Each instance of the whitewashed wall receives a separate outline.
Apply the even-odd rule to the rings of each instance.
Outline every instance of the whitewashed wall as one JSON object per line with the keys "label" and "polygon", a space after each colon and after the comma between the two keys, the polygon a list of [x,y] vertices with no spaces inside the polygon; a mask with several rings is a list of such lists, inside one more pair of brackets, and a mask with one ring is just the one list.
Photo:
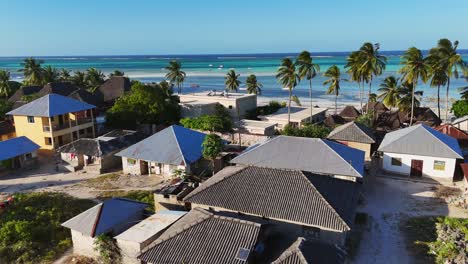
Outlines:
{"label": "whitewashed wall", "polygon": [[122,157],[122,165],[124,174],[137,175],[141,175],[140,164],[139,160],[136,160],[135,164],[129,164],[128,162],[128,158],[124,157]]}
{"label": "whitewashed wall", "polygon": [[[424,176],[448,179],[452,179],[455,169],[456,159],[452,159],[433,157],[414,155],[405,154],[389,153],[384,153],[383,158],[383,169],[387,171],[405,175],[409,175],[411,171],[411,160],[423,160],[423,167],[422,171]],[[438,170],[434,170],[434,160],[441,161],[445,161],[445,171]],[[391,157],[397,158],[401,158],[402,164],[401,166],[395,166],[391,164]]]}

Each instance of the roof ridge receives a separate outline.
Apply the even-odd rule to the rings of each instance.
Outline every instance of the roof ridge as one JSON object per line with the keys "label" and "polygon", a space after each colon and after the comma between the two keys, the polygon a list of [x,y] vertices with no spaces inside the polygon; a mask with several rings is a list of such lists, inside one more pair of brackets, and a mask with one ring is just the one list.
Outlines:
{"label": "roof ridge", "polygon": [[375,142],[375,139],[371,137],[371,136],[367,134],[365,130],[370,130],[367,132],[372,132],[370,128],[360,123],[358,123],[354,121],[351,122],[363,133],[361,134],[363,134],[369,139]]}
{"label": "roof ridge", "polygon": [[[353,165],[351,164],[346,160],[335,150],[324,141],[327,139],[321,139],[321,142],[327,146],[333,152],[347,164],[359,175],[361,175],[362,178],[365,176],[363,175],[353,167]],[[335,144],[341,144],[339,143],[333,142]],[[333,141],[328,140],[326,141],[331,142]]]}
{"label": "roof ridge", "polygon": [[171,125],[169,128],[171,129],[174,137],[177,144],[176,145],[180,153],[185,166],[190,165],[187,162],[187,161],[183,152],[182,151],[181,147],[180,146],[179,140],[176,133],[174,127],[177,125]]}
{"label": "roof ridge", "polygon": [[[398,133],[398,132],[402,133],[402,131],[406,132],[405,133],[399,137],[395,138],[391,141],[387,142],[388,143],[384,146],[382,146],[383,140],[382,142],[378,149],[385,147],[389,145],[398,140],[400,140],[407,136],[414,130],[418,128],[418,126],[422,126],[422,124],[419,124],[412,126],[387,133],[385,136],[384,139],[385,141],[385,137],[387,137],[388,134],[394,133]],[[412,129],[410,130],[404,131],[406,129]]]}

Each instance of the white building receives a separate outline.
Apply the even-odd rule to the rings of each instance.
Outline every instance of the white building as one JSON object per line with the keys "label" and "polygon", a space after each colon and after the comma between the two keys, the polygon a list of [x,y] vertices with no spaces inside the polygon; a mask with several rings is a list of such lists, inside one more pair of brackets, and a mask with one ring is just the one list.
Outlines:
{"label": "white building", "polygon": [[[310,123],[311,111],[310,107],[291,107],[290,120],[291,125],[295,127],[301,127],[305,123]],[[288,109],[289,108],[285,107],[280,109],[276,112],[272,114],[263,116],[258,116],[261,120],[270,122],[271,123],[277,123],[278,129],[282,129],[288,122]],[[312,123],[316,123],[324,121],[326,117],[327,108],[318,108],[312,107]]]}
{"label": "white building", "polygon": [[457,140],[434,129],[425,125],[420,124],[386,134],[378,150],[383,153],[383,157],[382,166],[385,171],[410,176],[420,177],[424,176],[444,180],[452,180],[454,175],[457,159],[464,159]]}
{"label": "white building", "polygon": [[[257,95],[253,94],[219,92],[214,91],[210,92],[204,92],[185,94],[180,94],[179,96],[182,107],[182,117],[192,117],[197,114],[214,114],[214,104],[220,104],[226,108],[234,119],[243,118],[248,111],[256,109],[257,105]],[[193,111],[191,114],[189,110]]]}
{"label": "white building", "polygon": [[465,132],[466,134],[468,131],[468,115],[465,116],[457,119],[456,118],[453,122],[452,120],[452,125],[457,128]]}

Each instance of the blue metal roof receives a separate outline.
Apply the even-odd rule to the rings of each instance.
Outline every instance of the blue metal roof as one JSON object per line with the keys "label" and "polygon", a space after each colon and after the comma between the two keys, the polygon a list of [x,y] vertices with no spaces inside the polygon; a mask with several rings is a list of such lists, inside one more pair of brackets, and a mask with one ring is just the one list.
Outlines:
{"label": "blue metal roof", "polygon": [[202,157],[202,151],[203,149],[202,144],[206,136],[206,134],[191,130],[177,125],[173,125],[172,128],[182,154],[186,163],[190,164],[198,160]]}
{"label": "blue metal roof", "polygon": [[352,148],[342,144],[332,141],[323,139],[322,141],[335,151],[338,155],[351,165],[359,174],[364,175],[365,152],[357,149]]}
{"label": "blue metal roof", "polygon": [[41,147],[24,136],[20,136],[22,137],[13,138],[5,141],[0,141],[0,161],[6,160],[12,158],[25,154],[38,150]]}
{"label": "blue metal roof", "polygon": [[85,103],[71,98],[56,94],[52,93],[44,96],[29,103],[15,109],[7,113],[9,115],[31,116],[46,117],[51,117],[67,113],[75,112],[92,109],[96,106],[89,104]]}
{"label": "blue metal roof", "polygon": [[454,138],[437,130],[430,127],[426,125],[421,125],[434,136],[438,139],[444,143],[456,153],[462,157],[463,157],[463,154],[459,145],[458,141]]}

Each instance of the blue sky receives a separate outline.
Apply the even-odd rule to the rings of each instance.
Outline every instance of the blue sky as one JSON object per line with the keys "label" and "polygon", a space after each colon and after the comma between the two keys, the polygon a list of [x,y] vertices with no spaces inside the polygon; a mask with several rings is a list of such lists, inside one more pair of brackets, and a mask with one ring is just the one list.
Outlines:
{"label": "blue sky", "polygon": [[414,45],[424,50],[433,46],[440,37],[460,40],[460,48],[468,49],[468,0],[396,0],[388,1],[364,0],[342,1],[336,0],[306,1],[290,0],[284,1],[236,0],[232,1],[214,0],[94,0],[69,1],[65,0],[4,0],[0,9],[0,23],[1,27],[0,56],[83,55],[177,54],[254,53],[293,52],[305,49],[316,52],[327,51],[349,51],[357,48],[365,41],[380,42],[383,50],[402,50]]}

